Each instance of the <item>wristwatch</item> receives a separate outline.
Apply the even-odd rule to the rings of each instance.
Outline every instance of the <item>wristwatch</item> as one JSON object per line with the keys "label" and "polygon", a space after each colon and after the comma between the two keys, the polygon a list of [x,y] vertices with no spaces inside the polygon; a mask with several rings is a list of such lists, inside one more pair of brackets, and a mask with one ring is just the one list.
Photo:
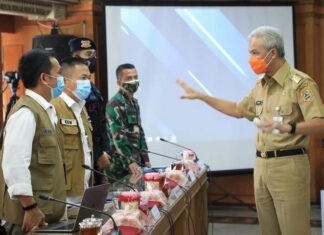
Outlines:
{"label": "wristwatch", "polygon": [[36,202],[32,204],[25,207],[23,207],[24,212],[25,211],[28,211],[33,209],[37,207],[38,206]]}
{"label": "wristwatch", "polygon": [[288,124],[291,126],[291,130],[289,132],[290,134],[294,134],[296,130],[296,123],[293,122]]}

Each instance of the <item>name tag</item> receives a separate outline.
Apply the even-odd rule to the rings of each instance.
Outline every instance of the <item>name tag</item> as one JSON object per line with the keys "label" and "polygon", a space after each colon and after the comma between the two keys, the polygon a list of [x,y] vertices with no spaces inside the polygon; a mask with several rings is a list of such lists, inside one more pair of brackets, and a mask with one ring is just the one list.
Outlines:
{"label": "name tag", "polygon": [[60,119],[62,125],[73,126],[77,126],[77,121],[74,119]]}

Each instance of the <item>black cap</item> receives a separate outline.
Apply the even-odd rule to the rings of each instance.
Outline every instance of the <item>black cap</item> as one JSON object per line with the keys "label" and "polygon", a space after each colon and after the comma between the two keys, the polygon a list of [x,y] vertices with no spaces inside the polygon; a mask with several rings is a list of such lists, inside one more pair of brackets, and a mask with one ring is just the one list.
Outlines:
{"label": "black cap", "polygon": [[70,48],[70,50],[72,53],[76,51],[85,50],[93,49],[96,50],[96,46],[93,40],[84,37],[80,37],[78,38],[71,39],[68,43]]}

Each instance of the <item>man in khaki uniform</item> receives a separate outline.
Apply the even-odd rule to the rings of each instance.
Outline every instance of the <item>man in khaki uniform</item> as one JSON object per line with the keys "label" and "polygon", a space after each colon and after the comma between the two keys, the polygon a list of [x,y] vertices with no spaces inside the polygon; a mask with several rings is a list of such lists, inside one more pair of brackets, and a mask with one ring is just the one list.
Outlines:
{"label": "man in khaki uniform", "polygon": [[60,66],[57,60],[49,55],[44,51],[36,50],[32,50],[21,57],[19,64],[19,74],[26,89],[25,95],[20,98],[10,112],[8,120],[5,129],[5,134],[3,148],[3,154],[0,159],[1,164],[0,171],[0,218],[6,221],[4,226],[8,234],[17,235],[24,234],[38,227],[46,224],[46,222],[57,222],[64,214],[65,206],[54,202],[45,201],[38,198],[39,194],[46,194],[58,199],[65,201],[66,197],[66,192],[64,188],[65,181],[63,163],[61,154],[62,150],[62,145],[59,141],[61,137],[58,134],[55,127],[57,123],[57,117],[54,107],[49,103],[52,94],[56,93],[58,82]]}
{"label": "man in khaki uniform", "polygon": [[289,66],[284,57],[285,53],[283,39],[279,32],[276,28],[264,26],[256,29],[249,35],[249,51],[251,56],[249,62],[255,73],[264,75],[256,81],[256,85],[249,94],[238,103],[217,99],[194,90],[182,81],[178,80],[179,85],[187,92],[182,98],[193,99],[200,99],[215,109],[225,114],[238,118],[246,118],[251,121],[267,120],[271,119],[278,123],[289,125],[289,133],[281,133],[277,130],[269,133],[259,129],[256,140],[256,158],[254,172],[254,186],[256,202],[260,226],[263,235],[310,235],[310,173],[309,160],[307,156],[307,151],[309,140],[307,136],[295,133],[296,123],[306,121],[311,125],[315,125],[324,115],[324,111],[316,83],[307,75]]}
{"label": "man in khaki uniform", "polygon": [[[87,65],[83,59],[70,57],[61,62],[61,73],[64,77],[65,84],[65,88],[62,94],[57,98],[51,101],[55,108],[58,116],[58,128],[62,131],[64,139],[64,148],[63,159],[65,164],[67,201],[74,203],[80,203],[84,192],[87,187],[91,186],[91,172],[86,170],[81,166],[85,164],[92,167],[92,158],[91,154],[92,150],[92,136],[91,131],[92,129],[88,119],[88,116],[84,107],[86,98],[88,97],[91,87],[89,79],[91,75]],[[71,212],[71,216],[73,217],[75,213]],[[68,210],[68,215],[71,210]]]}

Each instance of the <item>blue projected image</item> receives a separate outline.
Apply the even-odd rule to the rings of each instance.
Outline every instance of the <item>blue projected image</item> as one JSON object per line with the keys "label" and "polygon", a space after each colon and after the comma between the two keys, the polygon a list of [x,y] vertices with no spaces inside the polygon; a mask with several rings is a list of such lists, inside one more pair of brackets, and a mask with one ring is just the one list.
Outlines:
{"label": "blue projected image", "polygon": [[[150,150],[173,156],[181,149],[156,140],[162,137],[195,150],[201,159],[211,166],[211,170],[225,170],[253,168],[255,150],[254,143],[256,128],[254,124],[244,119],[238,120],[227,116],[216,111],[199,101],[180,100],[183,91],[175,82],[177,78],[182,79],[195,89],[202,91],[212,96],[231,101],[238,102],[249,93],[256,81],[257,77],[249,67],[248,38],[249,33],[255,28],[262,25],[269,25],[279,28],[283,34],[285,40],[286,58],[290,64],[294,66],[292,10],[291,6],[265,7],[190,7],[106,6],[106,14],[108,77],[108,93],[111,98],[118,90],[116,83],[115,70],[118,65],[124,63],[133,63],[137,69],[140,81],[140,88],[136,95],[140,103],[142,122]],[[153,165],[166,165],[170,163],[167,159],[160,158],[156,156],[150,156]],[[276,19],[271,16],[275,13]]]}

